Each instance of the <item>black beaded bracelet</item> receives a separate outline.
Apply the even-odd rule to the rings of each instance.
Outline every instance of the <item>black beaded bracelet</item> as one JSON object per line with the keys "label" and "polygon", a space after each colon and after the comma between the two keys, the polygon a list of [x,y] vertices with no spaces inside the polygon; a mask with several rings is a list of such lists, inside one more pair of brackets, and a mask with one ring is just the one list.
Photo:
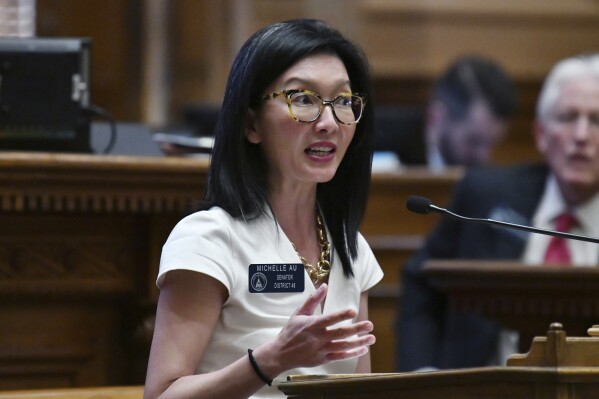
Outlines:
{"label": "black beaded bracelet", "polygon": [[252,349],[248,349],[248,354],[249,360],[255,372],[260,379],[269,386],[271,386],[273,381],[273,380],[265,376],[265,375],[259,367],[256,361],[253,356],[252,351],[253,353]]}

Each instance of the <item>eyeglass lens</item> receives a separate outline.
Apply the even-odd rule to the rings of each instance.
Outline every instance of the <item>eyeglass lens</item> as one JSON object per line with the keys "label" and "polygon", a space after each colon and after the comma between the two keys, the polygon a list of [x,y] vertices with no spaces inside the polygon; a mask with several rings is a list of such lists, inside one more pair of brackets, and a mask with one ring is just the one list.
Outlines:
{"label": "eyeglass lens", "polygon": [[[301,93],[295,93],[289,96],[289,101],[291,108],[294,117],[303,122],[311,122],[318,118],[321,112],[323,106],[323,102],[320,98],[313,94],[299,92]],[[362,98],[357,95],[339,95],[333,102],[332,106],[334,114],[339,121],[346,124],[354,123],[360,119],[363,107],[362,104]]]}

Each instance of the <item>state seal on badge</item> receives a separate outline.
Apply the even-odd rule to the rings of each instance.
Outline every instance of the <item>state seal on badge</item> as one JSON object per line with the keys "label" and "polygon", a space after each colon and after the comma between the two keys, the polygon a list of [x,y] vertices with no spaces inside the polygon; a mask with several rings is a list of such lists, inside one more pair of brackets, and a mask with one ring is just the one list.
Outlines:
{"label": "state seal on badge", "polygon": [[265,275],[265,274],[259,272],[254,274],[253,274],[251,278],[251,284],[252,288],[256,291],[262,291],[266,288],[267,284],[267,279]]}

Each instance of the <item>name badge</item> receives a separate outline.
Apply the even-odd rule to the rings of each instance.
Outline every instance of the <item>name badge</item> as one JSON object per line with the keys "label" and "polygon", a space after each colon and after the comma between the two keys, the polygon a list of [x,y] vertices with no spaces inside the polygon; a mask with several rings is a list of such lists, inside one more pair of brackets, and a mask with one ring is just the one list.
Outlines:
{"label": "name badge", "polygon": [[249,282],[249,293],[277,293],[300,292],[304,292],[304,268],[302,264],[250,264],[248,276]]}

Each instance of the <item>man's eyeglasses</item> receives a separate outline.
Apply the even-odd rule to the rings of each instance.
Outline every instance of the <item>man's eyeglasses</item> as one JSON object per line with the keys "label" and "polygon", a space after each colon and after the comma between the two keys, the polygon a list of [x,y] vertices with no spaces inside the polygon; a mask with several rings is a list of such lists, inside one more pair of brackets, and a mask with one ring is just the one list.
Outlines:
{"label": "man's eyeglasses", "polygon": [[365,95],[358,93],[342,93],[331,100],[325,100],[318,94],[309,90],[299,90],[285,90],[267,95],[262,99],[265,101],[273,99],[281,95],[285,95],[288,105],[289,112],[291,117],[298,122],[309,123],[314,121],[319,118],[325,106],[330,105],[337,122],[347,125],[357,124],[362,116],[366,100]]}

